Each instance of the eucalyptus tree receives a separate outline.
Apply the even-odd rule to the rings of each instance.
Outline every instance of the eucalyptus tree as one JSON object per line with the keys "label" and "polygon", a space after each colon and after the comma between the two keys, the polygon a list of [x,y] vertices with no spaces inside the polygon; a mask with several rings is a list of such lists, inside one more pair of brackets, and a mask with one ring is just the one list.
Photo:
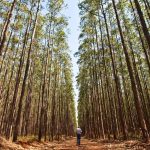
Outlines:
{"label": "eucalyptus tree", "polygon": [[0,19],[1,26],[0,27],[0,31],[3,31],[3,24],[8,18],[4,11],[6,8],[6,10],[15,12],[11,20],[8,24],[5,35],[6,36],[1,57],[0,72],[1,97],[0,108],[0,129],[1,135],[4,135],[7,139],[12,138],[13,142],[17,140],[19,136],[26,136],[33,135],[38,138],[39,142],[44,136],[44,140],[51,140],[55,139],[59,140],[64,135],[68,136],[70,135],[74,135],[74,129],[76,122],[75,118],[74,97],[72,82],[71,59],[69,55],[69,48],[67,42],[67,27],[68,23],[67,18],[63,15],[62,10],[64,9],[65,5],[63,0],[57,0],[45,1],[44,3],[40,0],[35,1],[31,0],[31,1],[15,1],[12,11],[12,3],[8,2],[4,2],[0,4],[2,11],[2,15]]}
{"label": "eucalyptus tree", "polygon": [[11,17],[12,19],[12,14],[16,4],[17,0],[13,0],[13,2],[11,4],[10,10],[8,10],[6,19],[5,20],[2,28],[0,40],[0,54],[1,56],[2,52],[6,39],[6,37],[7,31],[10,23]]}
{"label": "eucalyptus tree", "polygon": [[[135,134],[135,131],[141,128],[144,140],[147,141],[149,136],[148,134],[149,130],[149,110],[147,109],[149,105],[149,93],[146,87],[145,77],[149,83],[149,57],[148,42],[145,40],[146,36],[143,30],[142,32],[143,26],[140,22],[143,18],[147,26],[149,26],[148,19],[148,13],[143,8],[146,3],[145,2],[141,2],[138,7],[131,1],[121,1],[117,2],[108,0],[108,1],[97,0],[93,1],[84,0],[79,4],[81,20],[81,25],[80,46],[78,52],[76,53],[79,58],[79,62],[80,72],[77,79],[80,91],[79,98],[79,123],[84,129],[86,135],[96,138],[101,136],[105,139],[107,133],[109,139],[113,133],[114,140],[122,135],[126,140],[130,131]],[[128,113],[132,114],[136,110],[136,115],[129,117]],[[144,15],[139,15],[139,7]],[[85,78],[84,71],[85,67],[87,71]],[[85,122],[90,122],[88,126]],[[90,129],[94,129],[93,134]],[[84,83],[86,77],[88,80]],[[85,130],[90,130],[89,133]],[[130,127],[132,123],[132,130]],[[135,12],[136,8],[138,12]],[[102,129],[102,132],[98,131]],[[98,88],[96,89],[96,84]],[[95,125],[98,124],[98,127]]]}

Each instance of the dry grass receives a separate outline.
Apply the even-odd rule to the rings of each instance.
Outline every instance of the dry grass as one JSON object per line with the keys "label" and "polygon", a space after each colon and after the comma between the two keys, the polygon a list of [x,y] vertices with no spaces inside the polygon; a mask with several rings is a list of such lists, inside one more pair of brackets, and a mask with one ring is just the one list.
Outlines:
{"label": "dry grass", "polygon": [[16,144],[6,140],[4,138],[0,137],[0,150],[24,150],[22,147],[22,146]]}

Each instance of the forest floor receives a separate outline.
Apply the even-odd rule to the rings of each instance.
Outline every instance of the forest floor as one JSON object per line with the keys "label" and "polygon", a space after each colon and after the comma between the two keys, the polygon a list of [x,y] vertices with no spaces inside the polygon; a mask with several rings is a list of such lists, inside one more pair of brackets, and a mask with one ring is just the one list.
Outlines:
{"label": "forest floor", "polygon": [[76,138],[72,138],[59,142],[42,142],[40,143],[35,141],[29,142],[20,142],[22,141],[15,143],[9,142],[5,140],[2,138],[0,138],[0,150],[150,150],[150,143],[148,143],[146,144],[139,141],[133,140],[135,141],[116,141],[92,140],[84,139],[84,137],[81,141],[81,145],[80,146],[76,146]]}

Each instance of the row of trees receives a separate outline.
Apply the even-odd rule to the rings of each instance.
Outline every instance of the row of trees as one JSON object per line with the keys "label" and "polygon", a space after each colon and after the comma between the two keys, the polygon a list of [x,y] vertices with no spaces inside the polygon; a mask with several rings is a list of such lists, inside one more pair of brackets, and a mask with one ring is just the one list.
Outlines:
{"label": "row of trees", "polygon": [[78,108],[79,112],[79,123],[87,137],[94,138],[104,138],[108,137],[109,139],[113,137],[114,139],[121,138],[125,139],[142,134],[144,140],[148,141],[150,130],[150,55],[150,36],[149,32],[150,26],[150,4],[148,0],[122,0],[118,1],[112,0],[84,0],[79,4],[81,20],[80,26],[81,30],[80,38],[80,46],[78,51],[76,54],[79,58],[78,62],[80,71],[77,79],[80,92],[79,93],[79,104]]}
{"label": "row of trees", "polygon": [[74,133],[75,118],[74,97],[72,82],[71,64],[71,60],[68,49],[66,32],[67,24],[67,20],[61,12],[65,5],[63,0],[48,0],[43,2],[42,0],[15,0],[11,1],[1,1],[0,4],[0,75],[0,135],[4,136],[8,139],[12,137],[15,142],[18,136],[25,136],[32,135],[37,136],[40,141],[43,135],[45,140],[53,140],[54,138],[59,139],[63,135],[73,135]]}

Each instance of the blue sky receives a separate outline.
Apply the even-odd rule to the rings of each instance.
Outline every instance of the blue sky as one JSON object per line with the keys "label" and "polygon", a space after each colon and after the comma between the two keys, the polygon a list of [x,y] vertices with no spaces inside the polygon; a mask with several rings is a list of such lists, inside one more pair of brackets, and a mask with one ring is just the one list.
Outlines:
{"label": "blue sky", "polygon": [[73,81],[74,86],[76,97],[75,95],[75,99],[76,109],[77,109],[78,90],[76,87],[76,79],[75,77],[77,76],[78,72],[77,58],[76,58],[73,56],[75,52],[77,52],[79,46],[79,42],[78,38],[80,33],[79,28],[79,24],[80,20],[79,15],[78,2],[80,1],[76,0],[65,0],[65,2],[68,6],[68,7],[65,11],[65,16],[68,17],[69,17],[69,26],[70,34],[68,36],[68,41],[69,47],[71,51],[72,62],[73,66],[73,76],[74,74]]}
{"label": "blue sky", "polygon": [[[75,98],[76,112],[76,116],[77,114],[77,106],[78,94],[78,90],[76,84],[77,86],[76,79],[77,74],[78,76],[78,71],[77,58],[74,57],[74,53],[78,51],[79,43],[79,42],[78,38],[80,33],[79,28],[80,21],[79,12],[78,6],[79,0],[64,0],[65,4],[67,4],[67,9],[66,7],[63,11],[63,13],[68,19],[69,27],[68,25],[69,30],[68,39],[69,48],[71,52],[72,63],[73,67],[72,66],[73,76],[73,84],[75,92]],[[46,5],[46,1],[42,3],[44,7]],[[44,8],[43,13],[46,13],[45,9]]]}

